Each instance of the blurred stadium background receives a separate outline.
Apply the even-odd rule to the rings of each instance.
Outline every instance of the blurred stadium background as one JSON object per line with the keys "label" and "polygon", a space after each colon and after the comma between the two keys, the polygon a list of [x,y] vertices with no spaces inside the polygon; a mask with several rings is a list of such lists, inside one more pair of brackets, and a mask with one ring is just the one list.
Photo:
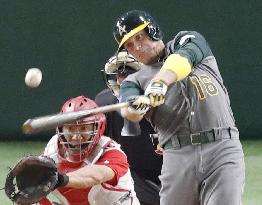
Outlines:
{"label": "blurred stadium background", "polygon": [[[164,40],[171,39],[179,30],[196,30],[202,33],[207,39],[216,57],[226,85],[230,94],[233,111],[243,140],[247,166],[247,186],[244,203],[250,205],[262,204],[262,198],[258,193],[262,188],[261,149],[262,117],[262,82],[261,62],[262,56],[261,48],[262,18],[261,11],[262,1],[230,1],[224,0],[212,1],[145,0],[119,1],[121,0],[93,1],[80,0],[76,1],[68,0],[0,0],[0,40],[0,64],[1,74],[0,83],[1,87],[0,92],[1,99],[0,106],[0,147],[1,171],[0,188],[8,170],[7,167],[13,165],[17,159],[28,153],[38,153],[54,131],[47,132],[31,136],[26,136],[21,133],[21,126],[26,119],[42,115],[58,112],[61,106],[66,99],[80,95],[86,95],[92,99],[104,86],[100,72],[109,57],[113,55],[117,47],[112,35],[112,27],[117,17],[128,10],[135,9],[145,10],[150,13],[160,25],[165,34]],[[38,89],[30,89],[24,85],[24,79],[27,69],[33,67],[39,67],[43,73],[43,81]],[[0,191],[0,204],[9,204],[4,199],[4,194]]]}

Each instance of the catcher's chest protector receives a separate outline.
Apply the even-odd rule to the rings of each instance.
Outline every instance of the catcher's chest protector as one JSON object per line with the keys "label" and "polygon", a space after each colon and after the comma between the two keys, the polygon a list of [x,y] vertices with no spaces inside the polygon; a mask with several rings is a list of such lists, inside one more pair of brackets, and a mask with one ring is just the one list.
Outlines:
{"label": "catcher's chest protector", "polygon": [[[65,205],[107,205],[105,204],[120,205],[140,205],[135,193],[133,183],[130,172],[129,170],[125,175],[120,178],[116,186],[111,186],[107,184],[93,186],[92,188],[84,189],[59,188],[52,193]],[[95,164],[104,153],[110,150],[117,150],[121,151],[120,146],[109,138],[103,136],[100,140],[96,148],[90,157],[82,162],[78,163],[72,163],[65,160],[58,155],[57,147],[57,143],[53,141],[53,143],[48,143],[44,153],[49,153],[56,161],[59,172],[64,173],[70,172],[78,169],[84,166],[88,166],[91,164]],[[51,138],[50,142],[53,140]]]}

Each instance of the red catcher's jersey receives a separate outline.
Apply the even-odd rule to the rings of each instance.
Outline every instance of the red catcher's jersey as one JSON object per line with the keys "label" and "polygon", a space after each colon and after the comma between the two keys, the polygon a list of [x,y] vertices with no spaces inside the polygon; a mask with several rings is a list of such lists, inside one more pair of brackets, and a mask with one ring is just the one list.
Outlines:
{"label": "red catcher's jersey", "polygon": [[[95,155],[92,156],[79,163],[75,163],[67,161],[59,155],[58,149],[59,145],[58,137],[56,134],[49,142],[46,147],[44,151],[43,155],[48,156],[54,159],[57,165],[58,171],[61,173],[66,173],[71,172],[85,166],[89,166],[95,164],[104,165],[110,167],[115,173],[115,177],[111,180],[102,184],[99,184],[87,189],[76,189],[63,187],[56,189],[53,193],[59,200],[62,204],[69,205],[100,205],[117,203],[119,199],[121,201],[125,199],[127,204],[133,200],[133,204],[139,204],[136,194],[134,190],[133,180],[131,176],[126,156],[120,149],[120,145],[110,139],[110,138],[103,136],[99,142],[96,149],[94,151]],[[47,205],[52,204],[45,199],[40,201],[40,205]]]}

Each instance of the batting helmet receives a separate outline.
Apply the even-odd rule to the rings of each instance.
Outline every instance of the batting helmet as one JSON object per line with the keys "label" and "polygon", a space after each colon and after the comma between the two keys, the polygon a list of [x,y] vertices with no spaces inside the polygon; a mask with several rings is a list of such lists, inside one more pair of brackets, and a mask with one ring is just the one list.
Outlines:
{"label": "batting helmet", "polygon": [[144,29],[147,31],[149,36],[154,40],[160,40],[163,38],[163,34],[160,28],[156,22],[149,14],[144,11],[134,10],[125,13],[119,17],[115,25],[113,30],[113,34],[115,39],[118,43],[119,45],[119,50],[127,40],[135,34]]}
{"label": "batting helmet", "polygon": [[[62,144],[66,159],[73,162],[79,162],[89,157],[91,153],[92,153],[104,132],[105,128],[106,120],[104,113],[100,113],[95,115],[86,117],[76,122],[64,125],[63,128],[58,128],[57,133],[59,137],[60,144]],[[92,109],[98,107],[94,101],[87,98],[83,96],[78,96],[67,101],[62,107],[61,113],[78,111],[88,109]],[[69,139],[73,137],[73,136],[77,136],[79,139],[79,144],[76,145],[71,143]],[[88,136],[88,139],[82,141],[83,136]],[[67,132],[63,129],[68,127]],[[74,127],[77,129],[72,130],[72,127]]]}

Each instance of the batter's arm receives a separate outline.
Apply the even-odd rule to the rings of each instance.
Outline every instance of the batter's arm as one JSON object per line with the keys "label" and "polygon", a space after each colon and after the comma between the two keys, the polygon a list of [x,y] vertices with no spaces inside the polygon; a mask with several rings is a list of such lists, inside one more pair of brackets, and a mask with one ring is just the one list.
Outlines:
{"label": "batter's arm", "polygon": [[162,69],[164,70],[160,70],[154,77],[153,80],[160,80],[164,82],[166,82],[164,83],[168,86],[173,83],[177,81],[177,74],[174,72],[166,69]]}
{"label": "batter's arm", "polygon": [[208,56],[212,55],[210,48],[204,37],[200,34],[196,32],[190,32],[185,35],[181,36],[179,43],[178,41],[179,47],[177,50],[170,51],[174,53],[169,55],[165,62],[160,70],[160,72],[156,74],[153,80],[162,80],[168,86],[175,82],[183,79],[191,73],[192,67],[202,61],[202,59]]}
{"label": "batter's arm", "polygon": [[144,115],[145,114],[141,114],[139,115],[140,114],[135,114],[128,111],[128,108],[122,108],[121,111],[121,116],[133,122],[137,122],[141,121]]}
{"label": "batter's arm", "polygon": [[[142,92],[140,88],[138,87],[136,83],[129,81],[123,81],[120,87],[120,102],[125,102],[133,96],[138,96],[142,94]],[[126,108],[121,108],[121,116],[133,122],[138,122],[143,119],[144,114],[136,114],[128,111],[128,110],[127,106]]]}

